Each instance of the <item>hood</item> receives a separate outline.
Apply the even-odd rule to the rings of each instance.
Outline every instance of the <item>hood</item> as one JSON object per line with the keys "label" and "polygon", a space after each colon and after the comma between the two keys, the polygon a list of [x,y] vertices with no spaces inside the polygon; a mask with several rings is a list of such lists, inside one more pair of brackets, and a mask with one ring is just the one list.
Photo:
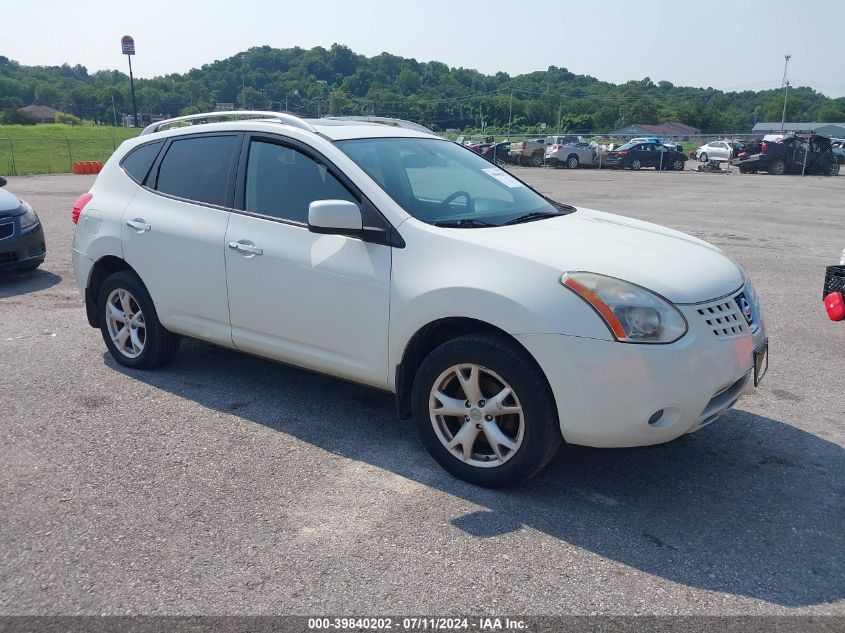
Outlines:
{"label": "hood", "polygon": [[676,304],[697,303],[724,296],[739,288],[743,283],[743,274],[737,264],[720,249],[699,239],[672,229],[622,216],[581,208],[575,212],[564,216],[509,226],[486,229],[453,229],[463,237],[482,246],[486,245],[523,257],[543,262],[564,272],[571,271],[587,271],[614,277],[640,285],[665,297]]}
{"label": "hood", "polygon": [[22,213],[24,212],[21,208],[21,200],[3,188],[0,188],[0,213],[7,215],[18,215],[18,212]]}

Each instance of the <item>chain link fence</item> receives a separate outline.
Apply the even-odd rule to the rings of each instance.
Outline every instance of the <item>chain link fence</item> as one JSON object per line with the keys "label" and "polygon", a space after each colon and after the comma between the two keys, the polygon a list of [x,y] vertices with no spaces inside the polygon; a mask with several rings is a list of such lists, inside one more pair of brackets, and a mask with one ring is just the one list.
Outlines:
{"label": "chain link fence", "polygon": [[64,137],[33,139],[23,139],[0,136],[0,175],[21,175],[71,172],[73,163],[80,161],[106,161],[121,142],[114,138],[68,138]]}

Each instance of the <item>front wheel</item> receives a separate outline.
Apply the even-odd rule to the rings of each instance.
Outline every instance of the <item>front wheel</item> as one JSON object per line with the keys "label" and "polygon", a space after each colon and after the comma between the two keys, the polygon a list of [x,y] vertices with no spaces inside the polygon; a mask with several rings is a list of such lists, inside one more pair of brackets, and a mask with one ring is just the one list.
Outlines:
{"label": "front wheel", "polygon": [[544,163],[544,155],[538,152],[532,155],[530,163],[535,167],[542,167]]}
{"label": "front wheel", "polygon": [[684,169],[684,163],[685,162],[680,159],[675,159],[672,164],[672,169],[676,171],[680,171]]}
{"label": "front wheel", "polygon": [[513,342],[501,336],[488,334],[469,334],[455,338],[439,346],[423,361],[415,377],[412,396],[413,414],[422,442],[434,459],[447,471],[460,478],[480,486],[495,488],[516,484],[534,475],[553,457],[562,442],[554,400],[544,376],[528,353]]}
{"label": "front wheel", "polygon": [[708,160],[708,156],[706,152],[699,154],[699,161],[703,163],[706,163]]}
{"label": "front wheel", "polygon": [[118,363],[132,368],[149,369],[169,364],[178,350],[180,337],[166,330],[159,321],[152,299],[139,277],[131,271],[119,271],[109,276],[100,289],[97,306],[101,331],[104,341],[112,356]]}

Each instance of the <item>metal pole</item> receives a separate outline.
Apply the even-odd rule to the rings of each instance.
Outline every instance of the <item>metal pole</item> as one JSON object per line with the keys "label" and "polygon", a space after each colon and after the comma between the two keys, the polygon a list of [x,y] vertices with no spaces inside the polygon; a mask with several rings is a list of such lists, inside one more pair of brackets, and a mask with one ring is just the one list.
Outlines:
{"label": "metal pole", "polygon": [[784,104],[782,116],[781,131],[782,133],[784,131],[785,123],[785,116],[786,112],[789,83],[787,79],[787,74],[788,64],[792,54],[786,54],[785,59],[784,72],[782,82],[782,87],[786,86],[785,87],[784,100]]}
{"label": "metal pole", "polygon": [[785,117],[787,106],[787,101],[789,85],[788,80],[786,83],[784,97],[784,103],[782,116],[781,131],[782,132],[784,131],[785,123]]}
{"label": "metal pole", "polygon": [[809,146],[809,139],[805,144],[805,154],[802,169],[802,178],[805,174],[806,165],[807,161],[807,158]]}
{"label": "metal pole", "polygon": [[17,175],[15,158],[13,146],[13,140],[10,136],[8,138],[10,146],[10,151],[12,163],[12,174]]}
{"label": "metal pole", "polygon": [[131,94],[132,98],[133,110],[133,121],[134,127],[138,127],[138,113],[136,101],[136,97],[134,85],[134,80],[131,62],[131,55],[127,55],[129,65],[130,81]]}
{"label": "metal pole", "polygon": [[507,131],[508,136],[510,136],[510,130],[512,118],[512,106],[513,92],[512,90],[510,94],[509,109],[509,118],[508,122]]}
{"label": "metal pole", "polygon": [[114,96],[112,93],[111,98],[113,110],[113,123],[116,128],[116,112],[114,100]]}
{"label": "metal pole", "polygon": [[69,172],[72,172],[72,163],[73,165],[71,147],[69,139],[66,137],[64,137],[65,139],[68,151],[69,163]]}

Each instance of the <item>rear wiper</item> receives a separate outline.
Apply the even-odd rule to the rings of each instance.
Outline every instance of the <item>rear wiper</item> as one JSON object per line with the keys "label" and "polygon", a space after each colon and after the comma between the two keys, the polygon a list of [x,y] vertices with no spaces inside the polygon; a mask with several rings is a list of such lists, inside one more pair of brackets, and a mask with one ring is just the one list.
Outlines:
{"label": "rear wiper", "polygon": [[456,220],[448,220],[433,222],[433,226],[452,228],[477,228],[499,226],[484,221],[471,218],[463,218]]}
{"label": "rear wiper", "polygon": [[537,212],[530,212],[512,219],[504,223],[503,225],[510,225],[530,221],[551,217],[556,217],[563,214],[545,211],[539,211]]}

